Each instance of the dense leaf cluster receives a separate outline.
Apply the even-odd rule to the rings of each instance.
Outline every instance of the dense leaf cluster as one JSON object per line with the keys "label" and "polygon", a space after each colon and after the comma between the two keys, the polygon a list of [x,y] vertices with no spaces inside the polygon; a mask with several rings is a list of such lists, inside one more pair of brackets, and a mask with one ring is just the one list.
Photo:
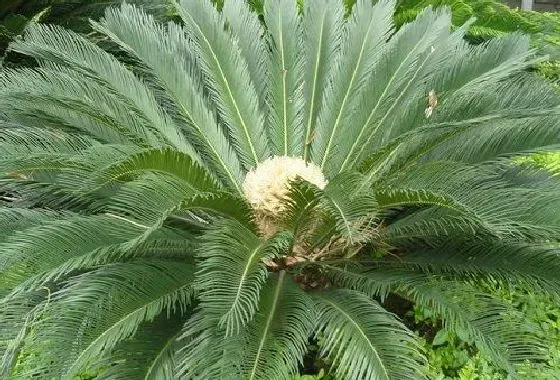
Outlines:
{"label": "dense leaf cluster", "polygon": [[[267,0],[260,18],[244,1],[226,1],[219,12],[209,1],[183,0],[174,11],[181,22],[162,23],[132,4],[109,9],[93,29],[112,44],[109,52],[81,35],[58,26],[31,24],[9,50],[34,58],[37,68],[4,69],[0,74],[0,351],[3,377],[70,379],[88,372],[100,378],[289,379],[298,372],[313,340],[317,355],[329,363],[329,372],[342,379],[419,379],[425,376],[426,355],[418,338],[392,311],[391,302],[411,302],[433,312],[446,330],[462,336],[504,372],[516,377],[521,363],[547,361],[546,343],[520,310],[481,285],[497,284],[557,298],[559,294],[560,179],[540,165],[522,162],[527,153],[554,151],[560,141],[560,94],[527,70],[540,60],[530,48],[529,38],[513,34],[474,47],[465,40],[470,24],[454,28],[449,10],[428,8],[399,29],[394,23],[395,0],[359,0],[350,14],[340,1],[308,0],[300,11],[293,0]],[[294,156],[319,166],[329,183],[322,189],[300,180],[292,181],[283,212],[269,216],[275,229],[265,234],[254,207],[247,201],[243,187],[246,173],[274,156]]]}

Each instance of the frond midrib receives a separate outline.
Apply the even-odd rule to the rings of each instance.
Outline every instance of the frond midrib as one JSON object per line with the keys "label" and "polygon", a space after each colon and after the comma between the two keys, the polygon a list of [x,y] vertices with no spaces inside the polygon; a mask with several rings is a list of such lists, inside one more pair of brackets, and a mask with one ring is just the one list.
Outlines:
{"label": "frond midrib", "polygon": [[85,348],[81,352],[75,360],[73,365],[68,369],[67,374],[70,373],[71,375],[75,371],[80,369],[75,366],[81,359],[92,347],[109,333],[113,330],[126,322],[130,318],[136,315],[141,313],[145,310],[151,305],[157,304],[161,299],[178,292],[184,289],[191,287],[191,284],[184,284],[172,290],[167,292],[156,299],[138,307],[124,316],[114,323],[96,338]]}
{"label": "frond midrib", "polygon": [[379,364],[383,370],[383,374],[386,380],[390,379],[388,371],[383,362],[377,350],[372,343],[358,322],[356,321],[347,313],[332,301],[323,297],[319,296],[323,302],[328,304],[339,312],[358,330],[360,334],[367,343],[371,350],[374,354]]}
{"label": "frond midrib", "polygon": [[254,364],[251,370],[249,380],[254,380],[257,373],[259,361],[267,338],[268,332],[271,327],[272,321],[276,312],[286,272],[282,271],[279,276],[277,282],[277,287],[274,294],[272,306],[266,321],[265,327],[262,334],[262,337],[259,343],[254,361]]}

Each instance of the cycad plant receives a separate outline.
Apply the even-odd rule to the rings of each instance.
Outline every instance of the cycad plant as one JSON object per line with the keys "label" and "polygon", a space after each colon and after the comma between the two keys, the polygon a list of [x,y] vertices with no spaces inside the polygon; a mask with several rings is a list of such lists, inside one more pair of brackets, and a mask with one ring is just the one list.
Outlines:
{"label": "cycad plant", "polygon": [[0,331],[2,378],[73,379],[81,376],[105,379],[288,379],[298,371],[311,341],[338,379],[422,379],[426,361],[414,335],[390,309],[395,300],[431,306],[449,329],[459,332],[514,377],[517,362],[540,359],[545,342],[536,340],[522,313],[484,293],[482,284],[499,282],[557,296],[559,289],[560,182],[558,178],[516,159],[529,152],[554,150],[560,140],[559,95],[525,70],[539,60],[528,49],[528,39],[514,34],[473,48],[462,39],[468,25],[451,32],[449,11],[428,9],[395,33],[392,24],[394,0],[359,0],[347,18],[341,1],[307,0],[300,14],[294,0],[267,0],[261,20],[243,1],[227,0],[219,13],[209,1],[184,0],[176,7],[182,23],[161,24],[131,4],[110,10],[94,28],[121,50],[122,62],[79,35],[54,26],[33,25],[9,49],[36,58],[38,69],[5,70],[0,74],[1,157]]}

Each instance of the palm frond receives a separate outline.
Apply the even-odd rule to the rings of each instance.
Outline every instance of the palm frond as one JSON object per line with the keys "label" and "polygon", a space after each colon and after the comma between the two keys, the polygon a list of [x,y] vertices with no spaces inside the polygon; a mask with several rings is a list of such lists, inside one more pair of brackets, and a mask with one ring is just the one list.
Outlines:
{"label": "palm frond", "polygon": [[240,366],[242,377],[250,380],[267,379],[273,380],[280,379],[288,380],[296,373],[298,364],[302,362],[306,347],[307,340],[315,322],[315,315],[312,301],[308,295],[299,289],[283,271],[277,276],[270,276],[269,280],[263,289],[258,313],[254,321],[249,325],[248,333],[244,342]]}
{"label": "palm frond", "polygon": [[379,59],[383,50],[384,42],[389,36],[392,30],[391,18],[394,7],[394,1],[384,0],[373,6],[366,0],[359,0],[356,5],[346,25],[341,55],[340,59],[329,75],[329,83],[333,84],[328,87],[324,94],[324,103],[318,115],[315,138],[312,145],[314,161],[320,163],[321,168],[325,169],[327,162],[335,147],[335,141],[340,141],[344,120],[357,106],[358,95],[367,88],[374,68]]}
{"label": "palm frond", "polygon": [[338,376],[345,379],[394,379],[425,378],[422,374],[422,364],[424,360],[420,348],[413,335],[404,325],[377,303],[364,294],[349,290],[336,290],[312,295],[319,311],[318,321],[319,329],[318,341],[321,348],[321,355],[333,359],[334,373]]}
{"label": "palm frond", "polygon": [[158,107],[154,95],[149,88],[121,63],[112,56],[79,35],[55,26],[46,26],[39,24],[35,24],[26,29],[25,38],[15,42],[9,46],[12,50],[35,57],[47,68],[55,68],[59,65],[67,66],[73,70],[93,79],[103,86],[115,92],[118,97],[148,122],[144,124],[143,129],[152,132],[177,148],[186,152],[191,150],[183,136],[169,117]]}
{"label": "palm frond", "polygon": [[535,336],[535,326],[525,318],[523,314],[512,307],[475,288],[468,284],[464,284],[454,281],[438,281],[434,280],[412,286],[404,287],[400,293],[421,305],[433,308],[442,319],[445,326],[452,331],[460,331],[469,337],[470,343],[475,345],[499,366],[510,373],[515,374],[515,370],[512,363],[520,363],[526,360],[539,360],[543,358],[544,352],[543,342],[539,341]]}
{"label": "palm frond", "polygon": [[[53,292],[50,299],[44,304],[40,319],[33,321],[33,326],[38,329],[36,334],[26,336],[22,350],[22,354],[29,348],[31,356],[22,355],[23,376],[37,376],[62,377],[75,375],[109,352],[121,341],[133,335],[142,322],[151,320],[161,313],[176,310],[184,313],[191,301],[193,291],[189,288],[192,277],[188,275],[192,267],[174,262],[146,261],[134,263],[108,265],[90,272],[73,277],[59,290]],[[127,302],[117,302],[125,297]]]}
{"label": "palm frond", "polygon": [[206,193],[192,197],[183,201],[178,208],[179,211],[201,211],[212,216],[233,219],[251,229],[255,229],[254,223],[250,207],[247,201],[242,198],[232,195],[226,192],[218,192],[216,193]]}
{"label": "palm frond", "polygon": [[339,158],[337,162],[342,162],[339,171],[353,166],[364,149],[363,145],[369,145],[374,138],[379,136],[380,129],[385,134],[387,129],[387,120],[392,114],[397,106],[403,99],[403,95],[408,93],[408,89],[416,79],[419,73],[434,52],[439,40],[445,39],[450,32],[451,18],[447,12],[433,11],[427,8],[418,18],[416,22],[402,27],[390,40],[376,69],[378,73],[376,82],[371,85],[375,93],[365,93],[361,95],[360,110],[364,110],[356,116],[359,128],[352,129],[350,138],[345,138],[337,153]]}
{"label": "palm frond", "polygon": [[219,316],[218,328],[224,328],[226,337],[239,334],[243,328],[254,316],[257,310],[261,290],[268,277],[268,273],[264,260],[271,260],[286,251],[291,242],[291,234],[281,234],[268,241],[263,241],[251,231],[236,222],[225,220],[216,224],[212,230],[204,234],[197,255],[199,259],[196,286],[200,294],[201,306],[206,314]]}
{"label": "palm frond", "polygon": [[525,237],[539,239],[548,236],[558,228],[557,222],[554,218],[550,220],[544,220],[535,212],[537,205],[547,202],[554,205],[558,202],[557,192],[549,191],[538,192],[534,189],[512,187],[495,173],[491,166],[474,166],[448,162],[434,162],[417,167],[406,175],[398,175],[388,190],[379,192],[378,202],[384,207],[399,206],[407,203],[420,205],[424,202],[429,205],[448,208],[460,216],[471,218],[479,226],[498,236]]}
{"label": "palm frond", "polygon": [[[139,9],[129,5],[123,4],[120,9],[108,9],[103,20],[98,24],[94,24],[95,29],[108,36],[124,50],[138,59],[155,78],[157,83],[162,89],[167,98],[164,105],[170,114],[174,114],[181,123],[181,128],[200,153],[227,182],[239,190],[239,184],[242,180],[241,166],[238,159],[205,99],[203,93],[200,75],[192,64],[192,53],[187,49],[191,44],[186,37],[184,29],[172,23],[165,28],[157,24],[154,19]],[[139,33],[146,34],[146,38],[138,39]]]}
{"label": "palm frond", "polygon": [[245,1],[237,1],[229,0],[224,2],[222,12],[227,22],[227,26],[237,38],[237,40],[244,58],[247,63],[248,69],[252,82],[255,86],[261,103],[261,108],[265,107],[267,92],[267,85],[266,80],[268,72],[267,63],[268,47],[265,40],[265,29],[260,20],[258,14],[253,11],[254,7],[251,3],[251,0]]}
{"label": "palm frond", "polygon": [[267,157],[268,153],[267,141],[263,126],[264,120],[263,116],[259,111],[259,104],[255,87],[251,80],[246,63],[241,54],[240,49],[233,36],[223,29],[226,27],[224,18],[210,3],[191,0],[183,0],[178,10],[185,24],[187,32],[196,42],[196,54],[201,64],[204,74],[203,78],[207,85],[212,97],[215,101],[221,117],[228,128],[228,132],[235,142],[238,151],[246,168],[253,166]]}
{"label": "palm frond", "polygon": [[24,281],[30,276],[41,273],[59,265],[71,258],[111,244],[122,243],[140,234],[144,230],[131,224],[127,224],[109,217],[95,217],[74,216],[52,221],[43,225],[31,226],[16,232],[4,239],[0,247],[1,288],[3,293]]}
{"label": "palm frond", "polygon": [[303,63],[301,55],[297,53],[302,49],[301,22],[295,2],[290,0],[282,0],[278,1],[267,1],[264,5],[264,19],[269,33],[272,52],[269,56],[269,63],[267,88],[269,92],[268,106],[270,110],[267,120],[273,155],[298,156],[302,154],[304,134],[302,129],[304,100],[303,95]]}
{"label": "palm frond", "polygon": [[90,367],[89,373],[97,374],[96,378],[103,380],[121,380],[141,378],[147,380],[169,379],[175,377],[175,354],[179,346],[177,342],[182,326],[180,317],[175,314],[170,317],[162,316],[151,322],[141,324],[133,337],[122,341],[106,359],[95,369]]}
{"label": "palm frond", "polygon": [[309,0],[305,4],[302,26],[304,34],[304,47],[307,57],[304,70],[304,82],[305,108],[304,119],[305,131],[303,153],[303,159],[308,160],[311,155],[310,151],[314,137],[314,130],[317,117],[321,108],[323,95],[328,85],[327,81],[330,69],[340,58],[340,46],[342,38],[344,9],[340,1],[329,1],[326,5],[323,1]]}
{"label": "palm frond", "polygon": [[210,192],[218,190],[218,186],[215,181],[211,178],[211,174],[186,154],[169,149],[152,149],[142,151],[138,153],[129,155],[122,161],[116,162],[100,171],[99,177],[105,183],[117,181],[121,178],[127,176],[133,176],[143,172],[161,172],[171,174],[183,181],[188,186],[197,192]]}

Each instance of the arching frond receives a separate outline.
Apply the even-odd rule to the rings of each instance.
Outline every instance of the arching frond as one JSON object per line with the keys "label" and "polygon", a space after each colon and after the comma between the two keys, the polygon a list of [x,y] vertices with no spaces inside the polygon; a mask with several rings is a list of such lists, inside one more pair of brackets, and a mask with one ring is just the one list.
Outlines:
{"label": "arching frond", "polygon": [[199,312],[187,324],[181,341],[186,340],[187,344],[182,348],[178,357],[178,373],[187,377],[204,378],[211,378],[276,379],[290,379],[295,372],[305,353],[305,346],[315,321],[314,307],[310,298],[296,286],[285,272],[280,272],[279,275],[271,275],[264,286],[259,303],[259,312],[241,334],[224,338],[223,331],[215,328],[216,319]]}
{"label": "arching frond", "polygon": [[63,263],[70,258],[93,251],[95,249],[117,243],[122,243],[140,234],[144,229],[107,217],[93,217],[74,216],[52,221],[43,225],[31,226],[16,232],[4,239],[0,245],[0,288],[3,293],[25,280],[30,276],[46,271]]}
{"label": "arching frond", "polygon": [[219,190],[216,182],[212,180],[210,173],[204,169],[188,155],[168,149],[161,150],[148,150],[130,155],[124,160],[115,163],[101,170],[100,176],[103,181],[108,182],[118,181],[121,177],[133,175],[147,171],[160,172],[172,174],[194,190],[198,192],[209,192]]}
{"label": "arching frond", "polygon": [[271,276],[262,293],[259,311],[254,321],[249,325],[248,334],[242,342],[243,348],[240,366],[242,377],[251,380],[268,379],[272,380],[281,379],[290,379],[297,370],[297,365],[301,363],[306,349],[306,343],[315,322],[315,315],[312,301],[283,271],[277,276]]}
{"label": "arching frond", "polygon": [[407,204],[430,205],[447,208],[455,212],[459,216],[469,217],[472,221],[494,234],[501,236],[509,235],[513,237],[521,236],[539,238],[549,235],[558,228],[555,220],[542,220],[534,210],[541,209],[535,206],[545,199],[549,204],[558,204],[558,195],[554,192],[539,192],[529,189],[511,187],[492,171],[492,167],[476,166],[469,166],[458,163],[446,162],[436,162],[416,167],[416,170],[401,176],[397,176],[389,191],[380,193],[379,203],[386,207],[397,206]]}
{"label": "arching frond", "polygon": [[[22,351],[30,350],[30,356],[22,356],[23,376],[42,376],[57,377],[72,376],[99,360],[121,341],[133,335],[142,322],[151,320],[163,312],[170,313],[176,309],[184,313],[191,301],[192,291],[189,287],[192,277],[188,276],[190,266],[171,262],[146,261],[142,262],[103,266],[97,270],[73,277],[59,290],[52,293],[51,297],[42,307],[41,318],[32,322],[34,328],[38,329],[36,334],[30,335],[25,339]],[[125,297],[126,302],[117,302]]]}
{"label": "arching frond", "polygon": [[447,13],[435,12],[428,8],[418,18],[416,22],[404,26],[391,38],[380,59],[376,71],[382,73],[373,77],[377,80],[370,85],[375,93],[365,92],[361,95],[360,113],[351,116],[358,122],[358,127],[351,130],[349,138],[341,139],[343,144],[338,149],[338,162],[342,162],[339,171],[353,167],[360,154],[364,149],[364,145],[370,145],[372,140],[386,132],[388,119],[396,107],[403,99],[403,95],[408,93],[408,89],[416,79],[420,71],[428,61],[439,41],[446,38],[450,28],[450,18]]}
{"label": "arching frond", "polygon": [[141,324],[133,338],[122,341],[96,370],[90,369],[88,373],[100,373],[96,376],[101,380],[123,380],[135,378],[149,380],[169,379],[175,377],[175,356],[178,346],[177,339],[181,331],[181,316],[173,315],[169,318],[163,315],[152,322]]}
{"label": "arching frond", "polygon": [[[218,125],[215,116],[206,103],[203,95],[200,75],[190,62],[192,58],[188,49],[189,43],[182,28],[170,23],[167,29],[159,25],[141,10],[129,5],[123,4],[119,10],[108,10],[100,24],[94,24],[95,28],[108,36],[123,49],[138,59],[156,79],[158,85],[162,87],[167,99],[164,106],[180,120],[188,125],[182,128],[204,158],[232,185],[238,188],[242,178],[240,163],[222,130]],[[146,37],[139,39],[139,33],[146,33]]]}
{"label": "arching frond", "polygon": [[394,1],[381,1],[373,6],[366,0],[359,0],[355,6],[351,15],[348,20],[340,59],[329,75],[329,81],[333,85],[328,87],[324,94],[324,102],[317,119],[316,134],[313,144],[313,161],[320,163],[321,168],[325,168],[330,156],[336,148],[335,142],[340,141],[344,128],[344,120],[358,104],[359,94],[363,92],[370,83],[373,71],[384,49],[383,45],[390,34],[392,29],[391,18],[394,6]]}
{"label": "arching frond", "polygon": [[537,360],[543,357],[544,352],[542,343],[534,335],[535,327],[531,322],[527,321],[524,315],[512,307],[471,286],[452,281],[440,281],[435,280],[403,288],[400,293],[409,297],[419,304],[435,309],[438,315],[442,318],[444,325],[452,331],[461,331],[469,337],[470,342],[491,358],[497,365],[511,373],[516,373],[512,363],[520,363],[526,360]]}
{"label": "arching frond", "polygon": [[63,65],[92,79],[115,93],[120,99],[150,123],[144,125],[144,130],[158,135],[180,150],[189,151],[187,143],[174,124],[159,108],[153,94],[148,87],[121,63],[112,56],[79,35],[58,27],[36,24],[26,29],[25,39],[20,40],[11,45],[12,50],[35,57],[47,68],[54,68],[58,65]]}
{"label": "arching frond", "polygon": [[225,336],[237,335],[254,316],[258,308],[260,292],[268,277],[268,273],[264,260],[271,260],[286,251],[291,242],[291,234],[281,234],[268,241],[263,241],[250,230],[236,222],[225,220],[216,224],[213,229],[203,235],[197,256],[200,260],[198,267],[196,286],[200,294],[201,305],[205,313],[219,316],[218,327],[225,329]]}
{"label": "arching frond", "polygon": [[223,5],[222,12],[227,22],[227,26],[237,38],[237,42],[240,46],[243,57],[247,63],[248,70],[252,81],[257,91],[262,108],[266,106],[267,86],[267,77],[269,68],[267,67],[268,49],[267,42],[265,39],[265,29],[256,13],[252,11],[253,7],[250,0],[244,1],[226,0]]}
{"label": "arching frond", "polygon": [[302,28],[304,35],[303,47],[307,57],[304,70],[304,80],[305,110],[303,123],[305,127],[303,154],[303,159],[308,160],[311,155],[310,151],[314,137],[314,131],[317,117],[321,108],[323,96],[327,88],[329,71],[339,61],[341,52],[340,47],[343,37],[343,23],[344,9],[340,1],[332,0],[326,4],[322,1],[308,0],[305,4]]}
{"label": "arching frond", "polygon": [[365,295],[355,291],[345,290],[336,290],[331,292],[318,293],[313,296],[319,311],[319,334],[318,339],[321,350],[321,355],[332,359],[336,375],[346,379],[408,379],[412,376],[419,379],[424,378],[421,371],[423,359],[420,349],[412,333],[393,315],[389,313],[378,304]]}
{"label": "arching frond", "polygon": [[259,104],[255,87],[250,78],[246,63],[243,58],[233,36],[223,30],[225,26],[225,21],[222,15],[208,1],[182,0],[179,12],[187,28],[187,32],[196,42],[196,54],[200,61],[201,67],[205,74],[204,78],[212,97],[216,102],[221,117],[228,126],[228,132],[235,142],[246,168],[253,166],[268,156],[268,146],[263,126],[264,120],[263,116],[259,111]]}

